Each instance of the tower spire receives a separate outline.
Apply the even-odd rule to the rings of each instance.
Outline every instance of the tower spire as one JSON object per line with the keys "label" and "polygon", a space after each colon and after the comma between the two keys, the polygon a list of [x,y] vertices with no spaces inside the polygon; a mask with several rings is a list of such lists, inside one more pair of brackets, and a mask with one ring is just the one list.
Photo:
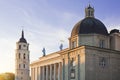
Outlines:
{"label": "tower spire", "polygon": [[21,38],[20,38],[19,42],[22,42],[27,43],[26,39],[24,37],[24,30],[22,30]]}
{"label": "tower spire", "polygon": [[22,38],[24,38],[24,30],[22,30]]}

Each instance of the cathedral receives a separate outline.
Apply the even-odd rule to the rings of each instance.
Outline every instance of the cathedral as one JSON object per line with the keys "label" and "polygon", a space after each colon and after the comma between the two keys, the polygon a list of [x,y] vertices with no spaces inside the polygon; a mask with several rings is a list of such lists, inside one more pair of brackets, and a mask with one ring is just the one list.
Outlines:
{"label": "cathedral", "polygon": [[[37,60],[33,62],[30,64],[31,70],[31,80],[120,80],[120,33],[118,29],[114,29],[109,32],[107,30],[106,26],[99,20],[94,16],[94,8],[89,5],[85,8],[85,18],[76,23],[71,32],[71,35],[69,39],[69,47],[65,49],[61,49],[60,51],[56,52],[46,55],[45,54]],[[23,33],[22,34],[22,38],[17,42],[16,57],[16,80],[29,80],[28,76],[29,74],[29,51],[28,47],[29,45],[24,38]],[[24,56],[25,53],[25,58],[20,56]],[[44,49],[43,54],[45,51]]]}

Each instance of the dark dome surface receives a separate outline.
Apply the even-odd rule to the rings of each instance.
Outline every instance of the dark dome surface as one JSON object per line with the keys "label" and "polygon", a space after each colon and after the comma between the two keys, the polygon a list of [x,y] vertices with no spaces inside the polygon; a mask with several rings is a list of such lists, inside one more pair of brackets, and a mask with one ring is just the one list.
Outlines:
{"label": "dark dome surface", "polygon": [[108,35],[108,32],[104,24],[99,20],[93,17],[87,17],[77,23],[74,27],[72,31],[71,36],[74,36],[80,34],[93,34],[94,33],[104,35]]}
{"label": "dark dome surface", "polygon": [[24,38],[20,38],[19,42],[27,43],[26,39]]}

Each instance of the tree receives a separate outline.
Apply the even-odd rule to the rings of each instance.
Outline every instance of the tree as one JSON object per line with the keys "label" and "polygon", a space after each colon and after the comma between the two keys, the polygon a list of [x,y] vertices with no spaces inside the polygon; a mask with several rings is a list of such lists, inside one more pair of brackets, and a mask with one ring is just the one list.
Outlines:
{"label": "tree", "polygon": [[9,72],[0,74],[0,80],[15,80],[15,75],[12,73],[7,73]]}

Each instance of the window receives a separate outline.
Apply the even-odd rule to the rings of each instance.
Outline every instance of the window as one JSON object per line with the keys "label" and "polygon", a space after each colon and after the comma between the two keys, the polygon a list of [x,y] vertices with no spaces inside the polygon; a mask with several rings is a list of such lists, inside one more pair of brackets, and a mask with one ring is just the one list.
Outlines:
{"label": "window", "polygon": [[29,47],[27,45],[27,51]]}
{"label": "window", "polygon": [[20,58],[20,52],[19,54],[19,60]]}
{"label": "window", "polygon": [[25,60],[26,56],[25,58],[25,53],[24,53],[23,57]]}
{"label": "window", "polygon": [[75,79],[75,69],[71,69],[71,75],[70,73],[71,79]]}
{"label": "window", "polygon": [[73,41],[72,44],[72,48],[75,48],[76,46],[76,41]]}
{"label": "window", "polygon": [[104,40],[100,40],[99,45],[102,49],[103,48],[105,47],[105,41]]}
{"label": "window", "polygon": [[25,69],[25,64],[23,66]]}
{"label": "window", "polygon": [[106,58],[104,57],[100,57],[99,60],[99,66],[103,68],[106,66]]}
{"label": "window", "polygon": [[71,79],[75,79],[75,62],[73,57],[70,64],[70,73]]}
{"label": "window", "polygon": [[28,61],[29,59],[29,54],[28,56]]}
{"label": "window", "polygon": [[21,45],[19,45],[19,49],[21,49]]}
{"label": "window", "polygon": [[88,16],[90,16],[90,9],[88,12]]}
{"label": "window", "polygon": [[23,47],[26,47],[26,45],[23,45]]}
{"label": "window", "polygon": [[19,68],[21,68],[21,65],[19,63]]}

